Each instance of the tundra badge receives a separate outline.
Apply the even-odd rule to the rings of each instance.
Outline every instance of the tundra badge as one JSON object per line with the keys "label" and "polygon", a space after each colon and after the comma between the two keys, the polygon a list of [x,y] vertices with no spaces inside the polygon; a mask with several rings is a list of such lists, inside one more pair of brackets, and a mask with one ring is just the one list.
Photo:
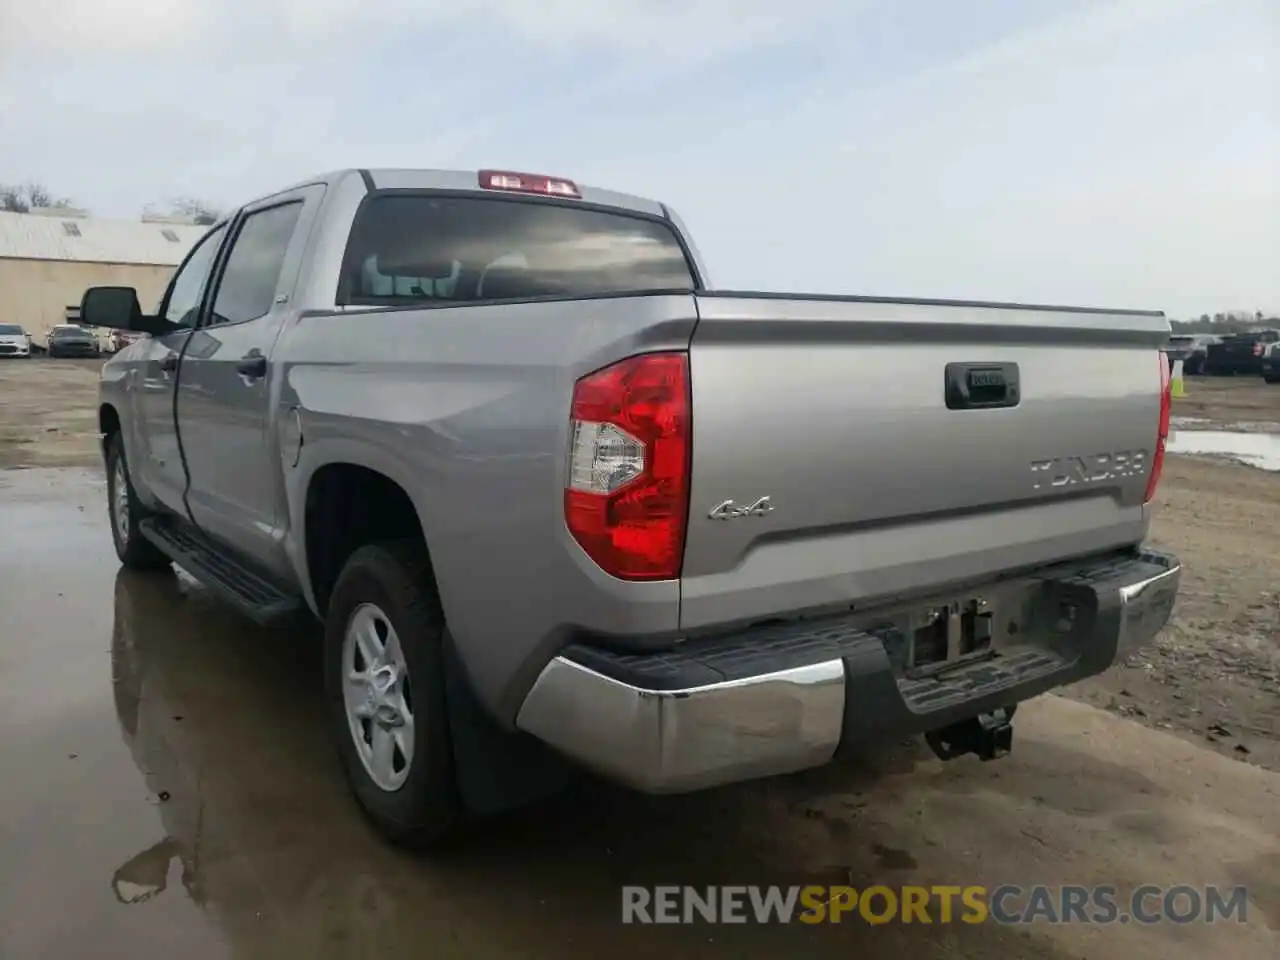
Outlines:
{"label": "tundra badge", "polygon": [[1147,450],[1134,450],[1107,452],[1081,456],[1067,456],[1054,459],[1029,462],[1032,478],[1032,489],[1039,490],[1047,485],[1055,488],[1145,475],[1147,471]]}

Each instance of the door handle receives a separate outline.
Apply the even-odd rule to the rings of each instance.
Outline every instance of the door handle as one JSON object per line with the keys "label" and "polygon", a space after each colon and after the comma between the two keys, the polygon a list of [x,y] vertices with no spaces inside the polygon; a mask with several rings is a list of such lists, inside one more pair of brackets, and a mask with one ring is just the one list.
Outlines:
{"label": "door handle", "polygon": [[267,358],[260,354],[250,354],[240,360],[237,365],[238,374],[251,378],[260,378],[265,375],[267,368]]}
{"label": "door handle", "polygon": [[159,367],[161,371],[166,373],[175,371],[178,365],[178,355],[175,353],[171,353],[164,356],[159,362]]}

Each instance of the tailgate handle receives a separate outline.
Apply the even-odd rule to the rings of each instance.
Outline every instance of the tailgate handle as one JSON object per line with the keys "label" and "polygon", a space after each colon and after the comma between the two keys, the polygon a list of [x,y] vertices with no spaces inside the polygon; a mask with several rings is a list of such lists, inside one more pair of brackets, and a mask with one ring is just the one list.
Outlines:
{"label": "tailgate handle", "polygon": [[945,390],[946,406],[952,410],[1005,408],[1017,406],[1020,399],[1019,369],[1017,363],[947,363],[945,371]]}

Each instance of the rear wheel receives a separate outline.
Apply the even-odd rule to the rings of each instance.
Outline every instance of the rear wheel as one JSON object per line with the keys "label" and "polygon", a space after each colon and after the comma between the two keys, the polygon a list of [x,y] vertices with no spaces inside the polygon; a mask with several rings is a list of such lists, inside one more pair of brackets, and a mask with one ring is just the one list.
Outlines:
{"label": "rear wheel", "polygon": [[442,651],[444,620],[424,549],[416,543],[395,541],[361,547],[346,563],[331,594],[326,619],[325,660],[326,699],[332,730],[350,787],[368,818],[381,833],[394,842],[421,848],[436,847],[450,839],[464,820],[455,782],[445,691]]}
{"label": "rear wheel", "polygon": [[137,497],[131,482],[122,440],[118,432],[109,437],[106,457],[107,475],[108,510],[113,540],[118,558],[126,568],[141,570],[162,569],[169,566],[170,560],[137,529],[147,513]]}

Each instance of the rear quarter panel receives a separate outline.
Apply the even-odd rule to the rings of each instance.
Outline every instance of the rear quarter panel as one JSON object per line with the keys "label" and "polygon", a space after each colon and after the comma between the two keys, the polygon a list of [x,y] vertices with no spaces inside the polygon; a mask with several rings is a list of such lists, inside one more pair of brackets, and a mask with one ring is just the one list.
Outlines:
{"label": "rear quarter panel", "polygon": [[[568,533],[562,516],[569,405],[576,378],[637,352],[687,348],[696,319],[692,296],[656,296],[560,302],[304,314],[286,327],[276,348],[282,368],[279,423],[285,431],[300,418],[304,439],[296,468],[286,464],[291,533],[287,547],[306,584],[305,491],[315,472],[328,463],[353,463],[382,472],[400,485],[414,502],[428,543],[449,628],[477,694],[502,721],[510,723],[539,670],[574,630],[643,636],[668,634],[678,628],[679,583],[626,583],[607,576],[588,559]],[[282,449],[298,448],[284,437]]]}

